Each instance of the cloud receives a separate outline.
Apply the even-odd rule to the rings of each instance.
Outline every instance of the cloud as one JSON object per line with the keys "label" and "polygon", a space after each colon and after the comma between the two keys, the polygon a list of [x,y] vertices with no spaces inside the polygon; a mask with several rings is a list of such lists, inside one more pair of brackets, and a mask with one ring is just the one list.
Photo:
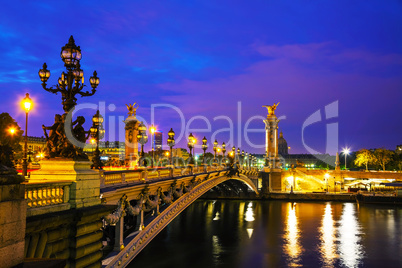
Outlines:
{"label": "cloud", "polygon": [[[219,115],[227,115],[232,118],[237,118],[237,101],[242,101],[243,125],[249,117],[256,115],[265,115],[265,111],[260,106],[280,101],[281,105],[277,109],[278,115],[286,115],[287,119],[282,123],[283,127],[294,130],[289,136],[297,145],[292,147],[298,150],[303,150],[301,143],[301,126],[303,122],[310,114],[334,101],[339,100],[340,106],[340,125],[342,129],[351,129],[342,133],[348,136],[348,131],[353,132],[353,126],[362,118],[371,118],[364,121],[362,128],[366,132],[370,130],[371,120],[383,120],[390,117],[396,112],[402,112],[398,102],[402,95],[398,89],[402,88],[401,68],[402,64],[402,54],[378,54],[365,50],[345,48],[333,42],[287,45],[282,46],[266,45],[251,45],[262,57],[244,69],[241,73],[204,81],[200,81],[185,79],[178,82],[173,82],[158,84],[161,89],[176,93],[172,96],[162,96],[162,100],[180,107],[187,118],[197,115],[202,115],[212,118]],[[385,73],[384,70],[394,70],[390,72]],[[396,96],[390,100],[391,95]]]}

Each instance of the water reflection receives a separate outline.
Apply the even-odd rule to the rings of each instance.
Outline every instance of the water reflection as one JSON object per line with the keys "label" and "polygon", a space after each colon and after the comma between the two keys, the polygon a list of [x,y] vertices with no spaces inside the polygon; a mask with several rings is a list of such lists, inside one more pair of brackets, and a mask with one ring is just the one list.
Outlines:
{"label": "water reflection", "polygon": [[[389,209],[389,207],[361,206],[359,211],[354,203],[324,203],[300,202],[296,204],[283,201],[244,201],[220,200],[215,202],[207,201],[195,202],[174,220],[158,235],[145,248],[128,267],[180,268],[195,267],[346,267],[402,267],[400,258],[402,235],[402,208]],[[219,211],[219,220],[213,221]]]}
{"label": "water reflection", "polygon": [[339,222],[339,243],[340,241],[339,249],[340,259],[342,264],[347,267],[357,267],[364,255],[363,247],[361,246],[360,227],[356,216],[355,205],[351,203],[346,203],[343,208],[343,212],[341,218]]}
{"label": "water reflection", "polygon": [[335,232],[336,234],[335,223],[332,216],[332,208],[330,203],[327,203],[325,209],[324,215],[322,221],[322,225],[320,229],[320,236],[321,240],[320,251],[323,262],[323,267],[333,267],[333,262],[337,259],[335,239],[336,240]]}
{"label": "water reflection", "polygon": [[[245,221],[247,222],[251,222],[255,221],[254,213],[253,208],[253,206],[251,202],[250,202],[247,207],[247,209],[245,215]],[[254,229],[252,228],[247,228],[247,233],[249,238],[251,238]]]}
{"label": "water reflection", "polygon": [[254,215],[252,204],[253,203],[250,203],[249,202],[248,207],[245,214],[245,221],[250,222],[254,221],[255,220]]}
{"label": "water reflection", "polygon": [[220,219],[220,213],[217,211],[214,218],[213,217],[213,221],[216,221]]}
{"label": "water reflection", "polygon": [[223,253],[222,245],[221,245],[219,237],[217,235],[213,235],[212,238],[212,251],[214,264],[217,265],[221,264],[221,260],[220,260],[222,252]]}
{"label": "water reflection", "polygon": [[300,231],[298,225],[298,220],[296,214],[296,205],[292,203],[288,203],[287,211],[286,226],[285,233],[284,237],[285,241],[284,247],[285,253],[288,257],[288,266],[295,267],[299,267],[300,258],[299,258],[302,251],[299,240],[300,236]]}

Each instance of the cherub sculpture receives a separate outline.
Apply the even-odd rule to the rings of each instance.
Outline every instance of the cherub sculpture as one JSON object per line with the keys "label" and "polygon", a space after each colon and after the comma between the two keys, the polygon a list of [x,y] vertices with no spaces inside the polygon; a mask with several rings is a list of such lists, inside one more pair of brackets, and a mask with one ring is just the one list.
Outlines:
{"label": "cherub sculpture", "polygon": [[133,115],[136,116],[136,111],[139,107],[139,106],[138,104],[136,108],[135,105],[136,103],[133,104],[132,105],[130,104],[128,105],[126,104],[127,107],[129,112],[128,113],[129,116]]}
{"label": "cherub sculpture", "polygon": [[265,105],[261,107],[266,107],[268,110],[268,116],[273,115],[275,115],[274,110],[275,112],[276,108],[280,102],[279,101],[276,105],[275,102],[272,106],[266,105]]}
{"label": "cherub sculpture", "polygon": [[[46,145],[47,150],[46,154],[46,158],[53,157],[57,154],[57,148],[59,140],[59,136],[56,132],[56,131],[60,124],[61,120],[61,115],[56,113],[55,117],[55,121],[53,125],[45,127],[47,126],[42,125],[42,128],[44,132],[46,139],[47,147]],[[49,129],[49,134],[45,131]]]}

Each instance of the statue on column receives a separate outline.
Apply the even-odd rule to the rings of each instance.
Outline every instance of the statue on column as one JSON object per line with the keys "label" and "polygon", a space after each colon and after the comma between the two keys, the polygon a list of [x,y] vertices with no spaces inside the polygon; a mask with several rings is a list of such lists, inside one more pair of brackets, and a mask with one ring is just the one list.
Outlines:
{"label": "statue on column", "polygon": [[138,160],[138,137],[137,139],[139,122],[136,118],[136,110],[140,107],[136,102],[133,104],[126,104],[128,111],[128,117],[123,121],[125,124],[125,137],[126,141],[125,148],[125,162],[131,167],[136,167]]}
{"label": "statue on column", "polygon": [[129,116],[136,116],[136,111],[139,107],[138,103],[136,108],[135,106],[136,102],[135,103],[131,105],[132,104],[128,104],[128,106],[126,103],[126,105],[128,109],[129,112],[128,113]]}
{"label": "statue on column", "polygon": [[279,101],[276,105],[275,102],[272,106],[266,105],[265,105],[261,107],[266,107],[268,111],[268,116],[273,115],[275,115],[274,110],[275,112],[276,108],[280,102]]}

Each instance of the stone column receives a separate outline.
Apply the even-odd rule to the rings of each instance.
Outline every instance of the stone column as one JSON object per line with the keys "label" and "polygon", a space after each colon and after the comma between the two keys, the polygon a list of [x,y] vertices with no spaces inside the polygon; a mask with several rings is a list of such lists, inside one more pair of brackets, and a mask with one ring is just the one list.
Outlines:
{"label": "stone column", "polygon": [[25,191],[25,185],[21,184],[25,178],[17,174],[16,170],[9,169],[3,166],[0,166],[0,267],[13,267],[22,263],[24,259],[25,231],[26,223],[26,200],[24,199]]}
{"label": "stone column", "polygon": [[277,118],[275,114],[269,114],[266,120],[264,120],[266,133],[266,153],[267,165],[270,169],[274,169],[281,168],[281,165],[280,160],[278,156],[278,124],[280,120]]}
{"label": "stone column", "polygon": [[139,158],[138,151],[138,143],[137,139],[138,129],[139,123],[135,115],[130,115],[123,121],[125,124],[125,164],[132,168],[136,167],[138,163]]}
{"label": "stone column", "polygon": [[280,120],[277,118],[274,112],[276,108],[279,103],[271,106],[265,106],[268,110],[268,114],[266,120],[262,120],[265,124],[266,136],[266,165],[264,168],[264,173],[262,177],[262,194],[264,195],[272,191],[282,191],[282,179],[281,172],[282,172],[280,159],[278,156],[278,124]]}

